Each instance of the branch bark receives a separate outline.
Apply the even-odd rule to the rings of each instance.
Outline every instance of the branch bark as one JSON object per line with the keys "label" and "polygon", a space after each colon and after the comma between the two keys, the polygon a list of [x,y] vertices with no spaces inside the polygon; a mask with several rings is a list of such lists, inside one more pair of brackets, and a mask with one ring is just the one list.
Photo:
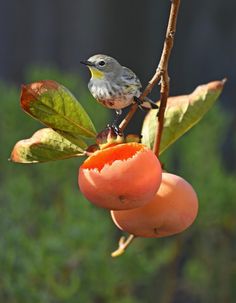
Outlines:
{"label": "branch bark", "polygon": [[[180,0],[172,0],[168,24],[162,54],[157,68],[155,73],[144,90],[140,97],[142,101],[152,90],[154,86],[160,82],[161,83],[160,96],[160,107],[158,115],[158,128],[156,134],[153,151],[158,157],[164,121],[164,115],[167,101],[169,94],[169,83],[168,68],[169,60],[174,41],[174,37],[176,29],[176,26],[179,9],[180,4]],[[124,119],[119,126],[121,133],[125,129],[129,122],[132,118],[138,107],[137,104],[134,104],[127,115]]]}
{"label": "branch bark", "polygon": [[164,122],[164,117],[167,101],[169,94],[169,82],[168,67],[171,51],[173,47],[174,41],[174,37],[176,30],[176,26],[178,13],[180,4],[180,0],[172,0],[172,2],[168,24],[162,53],[160,61],[157,70],[157,77],[160,77],[161,82],[160,99],[160,107],[158,115],[158,119],[156,135],[155,139],[154,144],[153,150],[156,155],[159,156],[159,152]]}

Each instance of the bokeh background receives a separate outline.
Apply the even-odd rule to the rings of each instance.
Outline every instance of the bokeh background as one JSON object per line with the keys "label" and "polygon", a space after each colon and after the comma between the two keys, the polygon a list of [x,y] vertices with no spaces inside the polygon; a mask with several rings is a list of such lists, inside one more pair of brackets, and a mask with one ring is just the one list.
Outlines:
{"label": "bokeh background", "polygon": [[[178,22],[175,44],[170,61],[171,95],[190,93],[197,85],[226,77],[228,81],[220,100],[201,122],[169,149],[161,158],[168,170],[182,176],[192,184],[198,193],[200,205],[199,215],[193,226],[182,234],[162,239],[137,239],[124,256],[113,260],[109,253],[116,248],[120,233],[112,223],[108,212],[93,207],[80,195],[77,184],[77,171],[80,163],[78,159],[35,165],[18,165],[7,161],[15,141],[30,137],[41,125],[22,112],[19,105],[20,84],[43,79],[53,79],[63,84],[73,92],[90,114],[98,130],[111,120],[111,112],[92,102],[87,90],[88,71],[78,62],[96,53],[104,53],[114,56],[123,64],[133,69],[145,85],[154,72],[160,56],[170,5],[169,1],[153,0],[145,1],[137,0],[121,1],[101,0],[43,0],[39,1],[25,0],[0,0],[0,237],[0,302],[11,303],[29,303],[34,302],[57,303],[67,302],[120,303],[203,303],[219,302],[230,303],[236,301],[236,173],[235,97],[236,69],[236,2],[217,0],[182,1]],[[129,130],[139,132],[144,113],[138,113]],[[158,91],[154,90],[153,98],[158,98]]]}

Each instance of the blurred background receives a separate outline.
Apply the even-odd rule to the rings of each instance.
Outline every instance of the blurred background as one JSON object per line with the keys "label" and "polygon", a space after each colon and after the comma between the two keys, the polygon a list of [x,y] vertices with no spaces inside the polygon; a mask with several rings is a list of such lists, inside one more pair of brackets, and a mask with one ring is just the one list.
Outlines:
{"label": "blurred background", "polygon": [[[175,44],[170,61],[171,95],[190,93],[197,85],[227,77],[228,81],[218,104],[205,116],[203,120],[175,144],[163,155],[162,160],[169,171],[181,175],[193,185],[199,196],[200,210],[197,220],[190,229],[179,235],[161,239],[137,239],[124,255],[117,259],[111,259],[110,252],[116,248],[120,233],[112,223],[108,212],[93,207],[80,195],[77,184],[77,173],[80,163],[78,159],[35,165],[18,165],[7,161],[13,146],[18,140],[30,137],[41,125],[22,112],[19,105],[20,84],[45,79],[53,79],[63,84],[72,91],[90,114],[98,131],[112,119],[110,112],[92,101],[87,89],[88,71],[78,62],[99,52],[114,56],[124,65],[134,70],[145,85],[154,72],[160,57],[170,6],[170,1],[153,0],[145,1],[137,0],[121,1],[99,0],[50,0],[32,1],[0,0],[0,97],[1,101],[0,122],[0,302],[11,303],[43,302],[48,303],[76,302],[91,303],[155,303],[203,303],[219,302],[230,303],[236,301],[236,172],[235,153],[236,149],[235,120],[236,111],[235,92],[236,70],[236,2],[216,0],[182,1],[178,22]],[[142,123],[143,113],[138,113],[129,129],[138,132]],[[158,98],[158,91],[154,90],[153,99]]]}

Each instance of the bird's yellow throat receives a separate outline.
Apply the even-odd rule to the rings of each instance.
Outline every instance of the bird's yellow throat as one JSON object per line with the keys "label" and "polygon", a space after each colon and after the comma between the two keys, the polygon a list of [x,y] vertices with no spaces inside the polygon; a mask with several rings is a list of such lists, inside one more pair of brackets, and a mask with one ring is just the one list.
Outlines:
{"label": "bird's yellow throat", "polygon": [[89,66],[90,71],[93,78],[96,79],[100,79],[104,78],[104,73],[93,67],[91,67]]}

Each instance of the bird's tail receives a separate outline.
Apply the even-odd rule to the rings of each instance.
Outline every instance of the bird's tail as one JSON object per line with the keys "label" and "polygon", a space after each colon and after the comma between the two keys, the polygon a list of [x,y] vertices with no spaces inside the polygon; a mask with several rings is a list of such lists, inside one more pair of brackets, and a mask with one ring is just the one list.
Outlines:
{"label": "bird's tail", "polygon": [[144,98],[144,101],[142,101],[137,97],[135,97],[134,101],[135,99],[135,101],[141,108],[146,109],[158,109],[159,107],[159,105],[151,100],[147,97]]}

